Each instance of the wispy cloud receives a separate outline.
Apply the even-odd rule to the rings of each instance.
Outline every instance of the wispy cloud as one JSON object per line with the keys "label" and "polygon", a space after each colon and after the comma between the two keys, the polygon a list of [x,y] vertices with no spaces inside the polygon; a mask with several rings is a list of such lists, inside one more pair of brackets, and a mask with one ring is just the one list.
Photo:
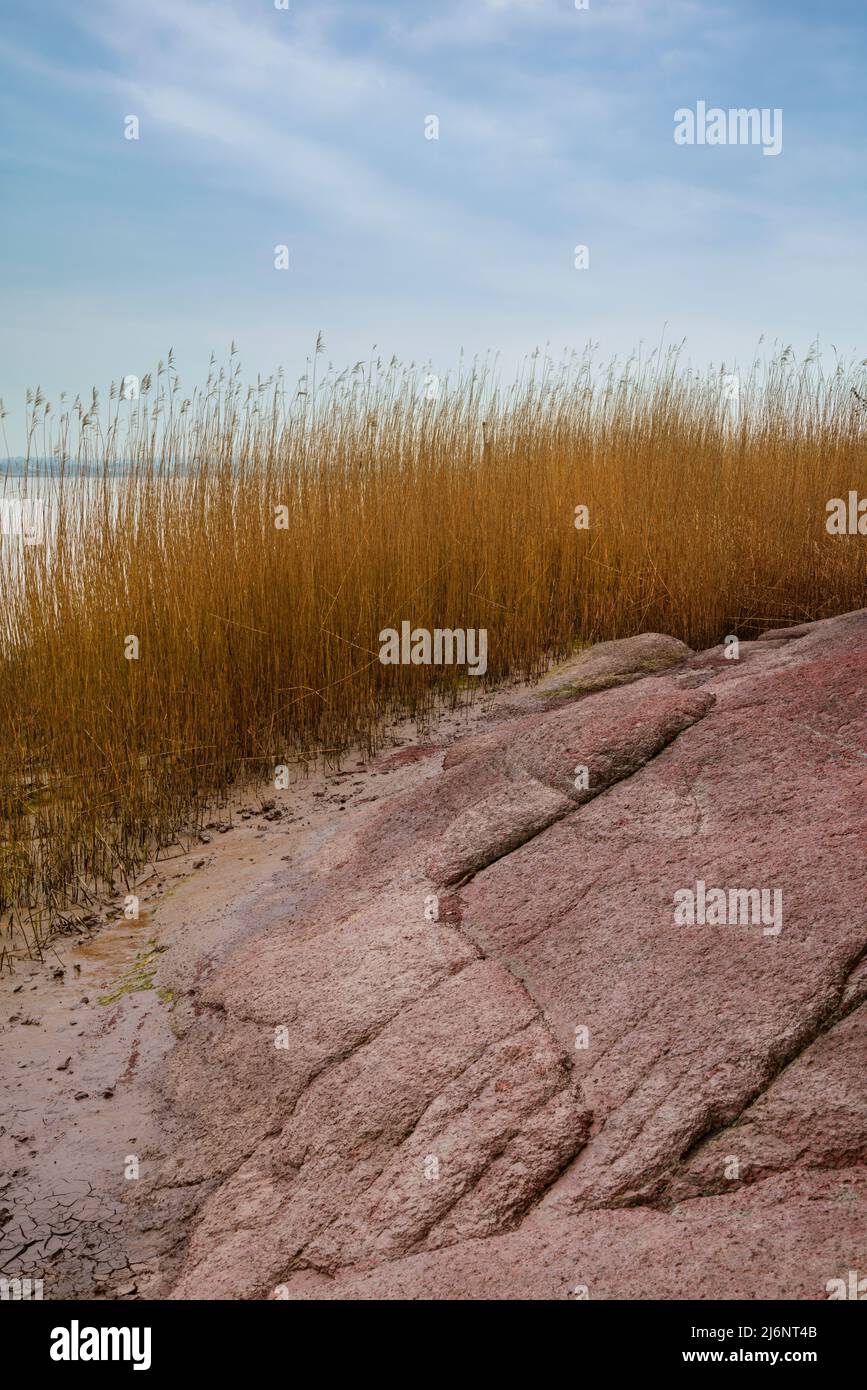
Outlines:
{"label": "wispy cloud", "polygon": [[[442,0],[435,6],[399,6],[384,0],[293,1],[286,11],[241,0],[91,0],[87,7],[46,0],[37,14],[17,13],[0,47],[0,105],[7,133],[0,154],[8,189],[9,303],[45,328],[20,335],[27,348],[0,360],[0,393],[13,397],[24,381],[64,369],[105,370],[107,361],[150,352],[160,328],[197,362],[216,331],[247,332],[248,355],[275,352],[290,358],[323,327],[338,358],[372,341],[416,357],[482,345],[529,348],[549,337],[580,344],[591,336],[622,352],[670,324],[672,337],[689,328],[700,356],[753,350],[757,318],[769,334],[854,336],[863,310],[861,283],[849,283],[862,220],[863,30],[853,35],[802,0],[792,0],[783,29],[769,0],[593,0],[584,12],[568,0]],[[785,108],[785,147],[779,160],[755,160],[750,149],[676,149],[672,139],[673,112],[696,99]],[[273,269],[273,246],[290,243],[291,271],[282,277]],[[575,272],[571,250],[580,241],[591,245],[591,271]],[[121,123],[128,112],[141,118],[141,140],[124,142]],[[424,120],[439,117],[439,140],[425,140]],[[51,303],[67,306],[61,323],[52,321]],[[104,304],[123,306],[106,322]]]}

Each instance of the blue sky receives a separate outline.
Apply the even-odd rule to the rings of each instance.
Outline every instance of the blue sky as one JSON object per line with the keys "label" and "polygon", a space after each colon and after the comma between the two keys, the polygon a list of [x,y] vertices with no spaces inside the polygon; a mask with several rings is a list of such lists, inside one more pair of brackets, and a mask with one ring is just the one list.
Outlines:
{"label": "blue sky", "polygon": [[[507,375],[536,345],[581,349],[591,337],[605,356],[683,338],[696,364],[750,362],[761,333],[805,351],[816,336],[845,355],[867,356],[865,269],[865,5],[772,0],[593,0],[583,12],[570,0],[289,0],[285,11],[269,0],[49,0],[27,5],[1,0],[0,103],[3,212],[1,392],[11,453],[22,448],[24,388],[41,384],[50,399],[151,369],[172,345],[185,388],[204,379],[211,350],[223,357],[234,337],[248,377],[282,364],[294,380],[321,329],[330,361],[341,367],[377,349],[445,369],[466,354],[498,349]],[[783,153],[767,158],[757,146],[677,146],[673,112],[701,100],[710,106],[782,108]],[[573,247],[590,246],[590,270],[574,270]],[[124,118],[139,116],[140,140],[124,139]],[[273,268],[277,244],[289,246],[289,271]],[[439,140],[424,139],[425,116],[439,117]]]}

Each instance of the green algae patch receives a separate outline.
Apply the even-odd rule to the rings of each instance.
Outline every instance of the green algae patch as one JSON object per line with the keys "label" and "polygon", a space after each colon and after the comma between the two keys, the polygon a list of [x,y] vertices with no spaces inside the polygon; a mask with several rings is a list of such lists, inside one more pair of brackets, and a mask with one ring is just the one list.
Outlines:
{"label": "green algae patch", "polygon": [[583,676],[578,672],[572,677],[554,683],[559,673],[568,670],[569,662],[552,672],[539,690],[532,692],[536,698],[542,701],[574,699],[584,695],[614,688],[637,681],[645,676],[659,673],[679,663],[682,658],[679,653],[649,653],[639,656],[628,669],[602,671],[595,674],[589,673]]}
{"label": "green algae patch", "polygon": [[542,700],[561,699],[565,700],[630,683],[640,678],[646,671],[634,671],[630,672],[602,675],[565,683],[552,689],[533,692],[536,698]]}
{"label": "green algae patch", "polygon": [[[157,967],[157,958],[166,948],[153,941],[148,941],[148,950],[137,953],[133,964],[110,989],[108,993],[98,997],[97,1002],[101,1005],[112,1004],[125,995],[155,989],[154,978]],[[173,997],[170,991],[162,987],[157,991],[160,998],[169,1003]]]}

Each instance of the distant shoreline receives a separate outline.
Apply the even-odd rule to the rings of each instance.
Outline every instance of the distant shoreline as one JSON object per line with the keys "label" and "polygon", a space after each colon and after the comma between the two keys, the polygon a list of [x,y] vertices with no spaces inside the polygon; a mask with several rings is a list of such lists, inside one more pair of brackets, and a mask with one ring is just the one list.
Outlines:
{"label": "distant shoreline", "polygon": [[[97,465],[68,462],[62,466],[55,459],[33,458],[27,460],[22,456],[0,460],[0,477],[17,478],[25,477],[56,478],[63,476],[71,478],[99,478],[106,475],[119,477],[129,475],[141,466],[128,461]],[[176,467],[172,470],[177,473]]]}

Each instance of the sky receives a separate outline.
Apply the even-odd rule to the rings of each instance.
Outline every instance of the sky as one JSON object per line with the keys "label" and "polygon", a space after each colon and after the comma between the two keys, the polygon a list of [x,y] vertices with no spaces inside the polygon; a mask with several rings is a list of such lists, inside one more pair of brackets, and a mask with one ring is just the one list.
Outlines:
{"label": "sky", "polygon": [[[395,0],[284,0],[200,0],[0,0],[1,386],[9,453],[23,451],[25,390],[40,385],[50,401],[153,369],[172,347],[185,391],[204,381],[211,351],[222,361],[236,341],[247,380],[283,366],[290,381],[300,375],[318,332],[338,370],[375,351],[447,369],[475,353],[498,352],[507,378],[536,346],[560,353],[596,341],[604,358],[686,339],[685,360],[737,367],[776,341],[804,354],[817,337],[827,353],[867,357],[864,226],[867,11],[862,0],[585,0]],[[782,111],[782,150],[770,156],[757,144],[677,144],[675,112],[698,104]],[[588,247],[588,268],[575,267],[575,246]],[[288,248],[288,270],[275,267],[277,246]]]}

